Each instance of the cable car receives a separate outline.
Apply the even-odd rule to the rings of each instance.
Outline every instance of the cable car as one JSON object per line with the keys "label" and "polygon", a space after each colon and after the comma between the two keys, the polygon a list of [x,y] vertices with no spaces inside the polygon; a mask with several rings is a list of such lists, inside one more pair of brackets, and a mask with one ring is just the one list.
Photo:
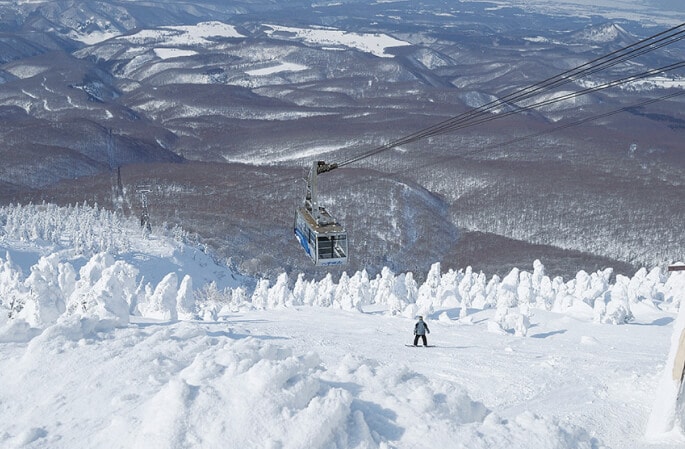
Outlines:
{"label": "cable car", "polygon": [[316,181],[317,175],[337,168],[337,164],[328,164],[322,161],[315,161],[309,173],[306,198],[303,206],[297,208],[295,216],[294,232],[299,242],[316,266],[330,266],[346,264],[348,255],[347,234],[345,230],[328,212],[324,207],[318,205]]}

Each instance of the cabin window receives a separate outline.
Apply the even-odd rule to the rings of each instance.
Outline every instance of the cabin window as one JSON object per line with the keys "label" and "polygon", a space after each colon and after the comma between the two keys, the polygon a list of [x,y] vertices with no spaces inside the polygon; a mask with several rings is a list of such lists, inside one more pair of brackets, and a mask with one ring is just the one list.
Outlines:
{"label": "cabin window", "polygon": [[320,236],[317,242],[318,258],[323,259],[344,258],[346,257],[347,243],[346,235],[339,235],[337,236]]}

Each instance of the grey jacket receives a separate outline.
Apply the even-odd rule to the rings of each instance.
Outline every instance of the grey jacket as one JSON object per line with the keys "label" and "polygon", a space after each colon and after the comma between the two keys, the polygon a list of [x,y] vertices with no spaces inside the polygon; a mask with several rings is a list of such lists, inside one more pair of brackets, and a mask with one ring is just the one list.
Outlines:
{"label": "grey jacket", "polygon": [[426,335],[426,333],[430,333],[430,331],[427,325],[423,320],[419,320],[415,325],[414,334],[417,335]]}

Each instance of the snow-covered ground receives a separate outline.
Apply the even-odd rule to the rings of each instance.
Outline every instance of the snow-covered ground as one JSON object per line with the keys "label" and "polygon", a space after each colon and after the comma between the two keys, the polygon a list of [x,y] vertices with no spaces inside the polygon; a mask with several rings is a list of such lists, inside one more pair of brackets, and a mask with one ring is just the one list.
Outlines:
{"label": "snow-covered ground", "polygon": [[[180,230],[144,237],[133,222],[104,211],[83,207],[67,209],[46,205],[0,208],[0,240],[6,253],[0,264],[0,447],[9,448],[88,448],[526,448],[683,448],[685,412],[673,379],[675,354],[672,344],[685,328],[685,272],[639,271],[634,277],[612,276],[610,270],[593,273],[579,272],[574,280],[550,279],[538,261],[530,272],[516,269],[502,279],[466,270],[442,272],[436,263],[419,286],[410,274],[383,273],[372,280],[363,271],[334,281],[329,277],[317,282],[283,275],[274,281],[244,279],[194,250]],[[409,347],[416,314],[426,315],[432,348]],[[220,282],[220,273],[233,280]]]}
{"label": "snow-covered ground", "polygon": [[306,43],[314,44],[321,46],[352,48],[381,57],[391,58],[393,55],[386,52],[388,48],[411,45],[408,42],[402,41],[382,33],[355,33],[337,29],[319,28],[298,28],[281,26],[269,24],[270,25],[264,25],[270,29],[266,33],[272,36],[277,32],[280,38],[286,38],[291,37],[296,40],[300,40]]}

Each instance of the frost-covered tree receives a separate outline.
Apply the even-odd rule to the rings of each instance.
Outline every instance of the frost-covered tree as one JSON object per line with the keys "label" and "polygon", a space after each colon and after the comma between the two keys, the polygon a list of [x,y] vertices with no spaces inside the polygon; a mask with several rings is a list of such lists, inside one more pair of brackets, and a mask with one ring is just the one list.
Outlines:
{"label": "frost-covered tree", "polygon": [[[388,304],[388,301],[396,302],[397,298],[393,296],[395,280],[395,274],[388,267],[384,267],[374,281],[374,292],[373,303],[376,304],[383,305]],[[391,307],[392,310],[398,310],[394,303]]]}
{"label": "frost-covered tree", "polygon": [[188,275],[185,275],[181,282],[177,295],[176,304],[177,302],[177,311],[178,319],[183,320],[191,320],[197,317],[196,305],[193,292],[192,278]]}
{"label": "frost-covered tree", "polygon": [[518,300],[518,305],[524,305],[528,306],[535,302],[535,291],[533,287],[533,281],[532,274],[525,271],[521,271],[519,275],[519,280],[518,285],[516,289],[516,293]]}
{"label": "frost-covered tree", "polygon": [[360,310],[363,308],[361,307],[372,303],[372,291],[371,282],[369,278],[367,270],[361,270],[350,277],[349,288],[350,293],[354,308]]}
{"label": "frost-covered tree", "polygon": [[442,274],[436,298],[435,306],[441,308],[448,308],[457,307],[461,301],[461,297],[458,290],[459,283],[463,276],[463,272],[450,269],[446,273]]}
{"label": "frost-covered tree", "polygon": [[30,305],[25,303],[22,317],[30,324],[35,327],[40,327],[54,323],[66,311],[66,302],[59,284],[59,254],[53,254],[49,256],[41,257],[36,265],[31,268],[31,273],[24,283],[25,287],[30,291]]}
{"label": "frost-covered tree", "polygon": [[617,275],[615,284],[610,287],[606,296],[607,300],[604,315],[599,318],[602,323],[615,324],[624,324],[634,319],[633,315],[630,308],[629,292],[630,286],[630,279],[622,275]]}
{"label": "frost-covered tree", "polygon": [[123,261],[117,261],[99,271],[99,276],[95,281],[92,285],[86,282],[78,283],[68,302],[75,307],[70,307],[69,314],[85,317],[92,318],[98,321],[106,321],[114,325],[128,325],[130,314],[130,305],[137,290],[136,278],[138,273],[137,269]]}
{"label": "frost-covered tree", "polygon": [[436,300],[439,291],[441,278],[440,273],[440,263],[436,263],[432,265],[424,283],[419,287],[417,296],[416,309],[417,314],[425,316],[430,315],[434,310],[434,301]]}
{"label": "frost-covered tree", "polygon": [[305,304],[305,294],[307,282],[304,277],[304,273],[300,273],[297,278],[297,279],[293,288],[293,305],[301,305]]}
{"label": "frost-covered tree", "polygon": [[[521,307],[519,301],[518,293],[521,291],[519,283],[521,273],[519,269],[515,268],[502,280],[497,289],[498,295],[494,320],[500,327],[506,331],[511,331],[518,336],[526,336],[529,325],[528,303]],[[528,279],[526,275],[524,278]]]}
{"label": "frost-covered tree", "polygon": [[322,280],[317,283],[315,301],[313,305],[321,307],[328,307],[332,305],[336,287],[332,279],[331,273],[327,273],[327,274]]}
{"label": "frost-covered tree", "polygon": [[251,302],[252,306],[258,309],[267,309],[269,302],[269,279],[260,279],[257,283],[256,287],[252,294],[251,298]]}
{"label": "frost-covered tree", "polygon": [[9,253],[7,253],[4,260],[0,259],[0,299],[1,315],[0,320],[15,318],[23,308],[28,295],[28,291],[21,279],[22,277],[21,269],[14,265]]}
{"label": "frost-covered tree", "polygon": [[405,274],[404,281],[404,290],[406,293],[406,300],[408,304],[412,304],[416,302],[418,295],[418,287],[417,283],[414,278],[413,273],[409,272]]}
{"label": "frost-covered tree", "polygon": [[289,276],[285,273],[281,273],[272,287],[268,291],[268,307],[272,308],[280,306],[292,305],[293,300],[293,296],[289,286]]}
{"label": "frost-covered tree", "polygon": [[644,267],[637,271],[631,279],[627,287],[628,299],[631,304],[635,304],[641,302],[647,302],[653,304],[662,300],[658,287],[659,285],[663,284],[665,280],[659,268],[657,267],[648,272]]}
{"label": "frost-covered tree", "polygon": [[664,303],[669,310],[678,310],[682,309],[685,302],[685,272],[681,271],[671,273],[671,274],[661,288]]}
{"label": "frost-covered tree", "polygon": [[334,296],[334,304],[341,309],[351,311],[353,310],[362,311],[361,302],[357,300],[358,296],[356,291],[352,290],[359,284],[354,284],[346,272],[343,272],[338,283]]}
{"label": "frost-covered tree", "polygon": [[542,276],[539,282],[539,286],[535,303],[537,308],[544,310],[551,310],[553,306],[555,298],[555,292],[553,287],[552,280],[547,276]]}
{"label": "frost-covered tree", "polygon": [[[471,266],[468,266],[465,270],[462,278],[459,282],[457,289],[458,289],[459,296],[461,299],[461,309],[463,310],[467,309],[472,306],[473,300],[473,295],[472,288],[475,283],[477,278],[474,276],[473,271]],[[464,310],[464,316],[467,314]]]}
{"label": "frost-covered tree", "polygon": [[477,309],[478,305],[484,306],[486,304],[487,290],[487,278],[485,274],[481,272],[475,278],[466,297],[469,298],[466,302],[462,302],[462,306],[460,312],[460,319],[465,318],[468,314],[468,308],[473,307]]}
{"label": "frost-covered tree", "polygon": [[479,308],[485,309],[486,308],[494,308],[498,301],[497,295],[499,290],[499,286],[501,279],[498,275],[494,275],[487,284],[485,290],[485,295],[483,299],[483,303],[479,305]]}
{"label": "frost-covered tree", "polygon": [[178,277],[176,273],[172,272],[165,276],[156,287],[151,295],[146,294],[145,298],[138,306],[140,313],[145,317],[167,321],[176,321],[178,318],[176,301],[178,293]]}

